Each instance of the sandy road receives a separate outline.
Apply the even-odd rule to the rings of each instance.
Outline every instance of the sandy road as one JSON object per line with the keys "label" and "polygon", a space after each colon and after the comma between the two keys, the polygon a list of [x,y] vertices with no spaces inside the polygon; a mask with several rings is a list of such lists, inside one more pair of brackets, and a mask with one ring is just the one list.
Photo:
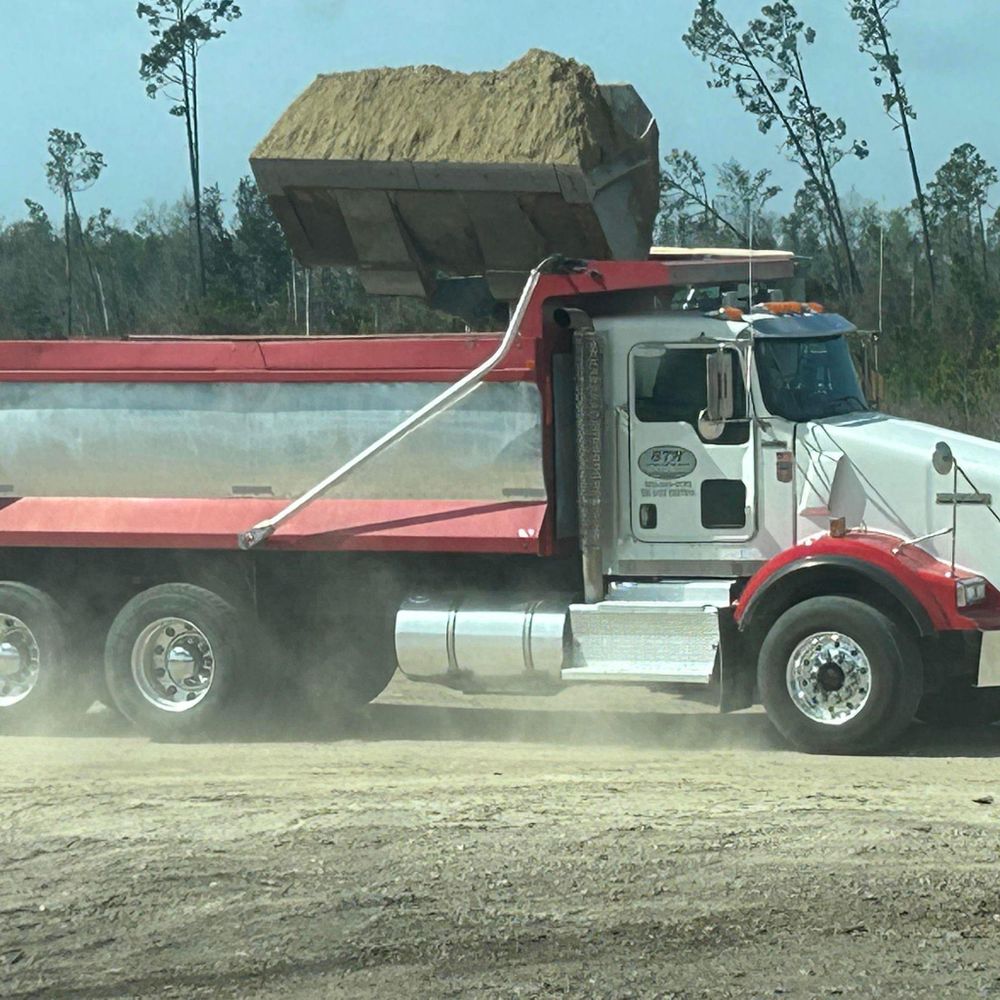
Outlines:
{"label": "sandy road", "polygon": [[333,740],[314,733],[264,733],[247,742],[176,746],[147,743],[110,715],[90,715],[73,737],[0,739],[0,993],[12,997],[210,996],[355,997],[363,996],[968,997],[1000,996],[1000,729],[944,735],[918,729],[893,758],[810,758],[780,748],[760,714],[721,717],[684,710],[668,696],[590,689],[543,701],[489,701],[395,683],[358,730]]}

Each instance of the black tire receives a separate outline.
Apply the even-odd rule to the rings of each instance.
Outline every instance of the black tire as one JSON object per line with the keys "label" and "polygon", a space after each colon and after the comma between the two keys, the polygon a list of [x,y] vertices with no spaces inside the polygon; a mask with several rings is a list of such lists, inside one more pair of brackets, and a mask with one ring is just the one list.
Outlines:
{"label": "black tire", "polygon": [[301,656],[289,690],[292,703],[306,715],[318,719],[327,718],[333,720],[351,716],[372,702],[385,690],[395,672],[395,660],[390,658],[381,650],[373,650],[367,653],[357,644],[348,644],[341,648],[333,648],[327,653],[311,651]]}
{"label": "black tire", "polygon": [[[85,713],[94,700],[93,675],[69,657],[65,613],[55,600],[39,589],[18,582],[0,582],[0,628],[13,630],[5,640],[18,649],[23,659],[17,675],[6,675],[0,682],[0,732],[47,732]],[[29,663],[37,656],[37,679],[28,691],[23,680],[15,686],[14,678],[23,676],[19,671],[35,669]],[[21,622],[30,633],[30,639],[16,626]]]}
{"label": "black tire", "polygon": [[[257,649],[255,622],[251,613],[207,589],[190,584],[171,583],[154,587],[133,597],[116,616],[109,631],[105,651],[105,680],[115,707],[143,733],[158,739],[182,740],[224,732],[239,724],[243,710],[257,691],[257,676],[254,659]],[[133,673],[133,652],[144,630],[155,622],[171,618],[183,619],[195,626],[209,643],[211,652],[211,681],[203,697],[189,708],[173,711],[160,707],[143,692]]]}
{"label": "black tire", "polygon": [[284,647],[292,652],[293,667],[286,675],[285,704],[297,714],[315,720],[343,720],[358,712],[380,695],[392,679],[396,668],[394,637],[394,613],[378,608],[350,618],[330,618],[320,614],[300,617],[295,636],[285,639]]}
{"label": "black tire", "polygon": [[952,680],[940,688],[924,694],[916,711],[916,717],[925,724],[940,727],[984,726],[1000,721],[1000,688],[975,688],[969,680],[962,682]]}
{"label": "black tire", "polygon": [[[806,600],[783,613],[773,625],[761,647],[758,665],[758,682],[761,699],[771,722],[790,743],[806,752],[834,754],[869,753],[884,749],[899,737],[912,722],[923,689],[923,667],[915,641],[905,629],[883,613],[855,599],[844,597],[820,597]],[[850,638],[864,654],[870,666],[870,687],[866,702],[857,714],[838,725],[814,720],[798,707],[788,689],[787,674],[792,654],[804,639],[823,632],[837,633]]]}

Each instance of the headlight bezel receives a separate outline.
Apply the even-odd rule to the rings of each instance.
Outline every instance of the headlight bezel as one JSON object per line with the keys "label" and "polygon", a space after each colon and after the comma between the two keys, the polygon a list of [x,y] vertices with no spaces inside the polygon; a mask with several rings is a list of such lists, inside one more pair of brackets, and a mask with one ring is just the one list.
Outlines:
{"label": "headlight bezel", "polygon": [[956,607],[960,609],[968,608],[982,603],[986,600],[987,592],[987,583],[986,578],[979,576],[959,578],[955,580],[955,593]]}

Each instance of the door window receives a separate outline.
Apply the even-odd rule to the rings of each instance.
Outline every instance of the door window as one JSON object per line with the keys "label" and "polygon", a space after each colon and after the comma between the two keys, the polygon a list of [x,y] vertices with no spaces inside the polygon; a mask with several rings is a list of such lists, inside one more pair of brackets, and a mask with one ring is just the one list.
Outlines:
{"label": "door window", "polygon": [[[638,420],[645,423],[688,423],[697,433],[699,416],[707,404],[706,358],[715,348],[676,348],[653,355],[638,353],[633,357],[634,371],[635,413]],[[738,352],[729,349],[733,370],[735,413],[746,414],[746,403],[744,381]],[[749,423],[745,419],[728,423],[721,437],[714,440],[713,444],[743,444],[749,440]]]}

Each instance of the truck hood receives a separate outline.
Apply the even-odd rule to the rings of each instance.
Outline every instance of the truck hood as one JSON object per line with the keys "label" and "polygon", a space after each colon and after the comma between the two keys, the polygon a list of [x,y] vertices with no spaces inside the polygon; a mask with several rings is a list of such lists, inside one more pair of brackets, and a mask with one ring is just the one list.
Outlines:
{"label": "truck hood", "polygon": [[[951,526],[954,507],[936,503],[938,493],[990,493],[1000,508],[1000,443],[913,421],[876,413],[846,415],[800,424],[796,428],[796,479],[798,539],[827,528],[831,517],[845,517],[848,526],[889,533],[904,539],[913,539]],[[957,507],[956,566],[984,576],[995,584],[1000,583],[1000,520],[989,505],[964,505]],[[930,460],[937,442],[945,441],[974,487],[959,475],[956,489],[952,473],[942,476],[935,471]],[[920,546],[948,563],[951,559],[952,539],[947,535],[921,542]]]}

